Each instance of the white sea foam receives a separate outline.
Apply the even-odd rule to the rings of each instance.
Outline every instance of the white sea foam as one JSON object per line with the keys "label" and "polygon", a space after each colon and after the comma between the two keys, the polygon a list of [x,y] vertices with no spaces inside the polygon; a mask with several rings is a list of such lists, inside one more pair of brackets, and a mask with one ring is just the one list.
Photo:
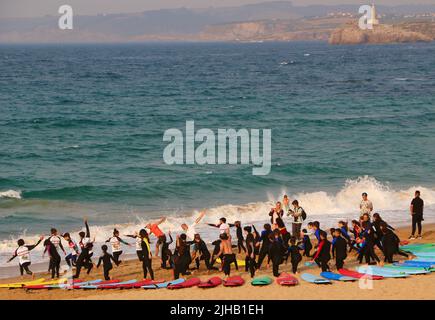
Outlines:
{"label": "white sea foam", "polygon": [[[210,242],[218,236],[218,232],[215,228],[209,227],[206,223],[217,223],[220,217],[225,217],[229,223],[240,219],[244,225],[254,223],[259,228],[269,220],[268,212],[275,202],[282,200],[283,195],[287,193],[291,200],[298,199],[308,215],[307,221],[319,220],[324,228],[335,226],[338,220],[350,220],[359,216],[359,204],[362,192],[367,192],[370,200],[374,203],[374,211],[378,212],[390,223],[397,226],[409,223],[409,205],[415,190],[420,190],[425,203],[425,212],[426,220],[435,220],[435,190],[421,186],[413,186],[400,190],[396,190],[372,177],[365,176],[352,180],[347,180],[342,189],[335,193],[329,193],[325,191],[290,193],[284,187],[280,194],[268,194],[268,201],[251,203],[240,205],[228,204],[207,209],[205,216],[196,229],[206,241]],[[122,236],[133,234],[143,228],[149,221],[145,214],[137,216],[136,221],[123,224],[111,224],[99,226],[91,225],[91,234],[96,240],[96,251],[110,236],[116,227]],[[174,213],[168,216],[166,221],[161,224],[161,229],[166,232],[170,231],[174,234],[182,233],[181,223],[191,224],[198,215],[198,210],[187,214]],[[4,266],[5,259],[16,247],[16,240],[20,237],[15,237],[0,242],[0,266]],[[31,243],[37,240],[37,235],[28,236],[25,232],[21,236],[26,242]],[[71,231],[73,238],[77,239],[77,233],[82,230],[61,230],[61,226],[58,227],[62,232]],[[134,251],[134,248],[125,248],[125,252]],[[290,218],[286,218],[285,223],[290,224]],[[36,261],[41,254],[34,254]],[[41,246],[35,251],[43,250]],[[130,243],[134,240],[126,238]]]}
{"label": "white sea foam", "polygon": [[21,191],[12,190],[9,190],[5,191],[0,191],[0,198],[9,198],[20,199],[22,198]]}

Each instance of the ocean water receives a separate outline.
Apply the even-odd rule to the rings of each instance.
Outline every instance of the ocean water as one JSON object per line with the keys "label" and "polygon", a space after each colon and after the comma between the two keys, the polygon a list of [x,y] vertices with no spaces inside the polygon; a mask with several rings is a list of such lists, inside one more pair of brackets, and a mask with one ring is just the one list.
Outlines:
{"label": "ocean water", "polygon": [[[146,222],[164,216],[169,216],[162,228],[178,233],[182,221],[191,222],[200,208],[209,209],[203,222],[215,222],[221,216],[260,226],[267,220],[270,206],[285,193],[299,200],[308,213],[308,220],[319,219],[325,227],[335,225],[338,219],[351,219],[357,216],[361,192],[366,191],[378,212],[395,225],[409,223],[408,207],[415,189],[419,188],[426,203],[426,221],[435,219],[435,44],[414,44],[358,46],[330,46],[325,43],[301,43],[191,44],[67,45],[0,46],[0,267],[14,250],[16,239],[23,237],[30,243],[53,227],[76,234],[82,227],[82,217],[87,216],[98,242],[106,240],[115,226],[124,234],[138,230]],[[168,143],[162,141],[164,130],[171,128],[184,129],[186,120],[194,120],[196,128],[272,129],[272,170],[268,176],[252,176],[252,166],[168,166],[163,161],[163,150]],[[197,228],[208,241],[216,237],[216,231],[202,224]],[[40,260],[40,253],[35,253],[33,259]]]}

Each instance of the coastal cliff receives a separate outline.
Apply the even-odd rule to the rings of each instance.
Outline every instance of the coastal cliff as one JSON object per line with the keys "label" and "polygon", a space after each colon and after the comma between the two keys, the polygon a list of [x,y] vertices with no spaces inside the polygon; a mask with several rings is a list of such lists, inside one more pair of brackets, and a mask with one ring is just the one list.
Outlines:
{"label": "coastal cliff", "polygon": [[376,44],[395,43],[418,42],[429,42],[435,40],[435,22],[424,22],[420,23],[416,22],[414,23],[410,23],[395,25],[375,25],[373,29],[361,30],[356,23],[349,23],[344,26],[337,29],[332,32],[329,38],[329,43],[334,45],[343,44]]}

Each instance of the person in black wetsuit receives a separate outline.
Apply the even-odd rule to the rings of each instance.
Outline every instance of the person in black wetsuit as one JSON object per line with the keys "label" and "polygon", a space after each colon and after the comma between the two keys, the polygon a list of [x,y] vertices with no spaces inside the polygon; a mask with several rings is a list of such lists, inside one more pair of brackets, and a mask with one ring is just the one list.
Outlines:
{"label": "person in black wetsuit", "polygon": [[319,232],[319,237],[320,241],[315,254],[312,262],[316,262],[316,264],[320,267],[323,272],[328,271],[329,271],[329,267],[328,263],[331,257],[330,254],[331,247],[331,243],[327,240],[327,234],[324,230]]}
{"label": "person in black wetsuit", "polygon": [[414,240],[415,238],[415,234],[417,227],[418,229],[418,239],[422,239],[422,221],[424,221],[423,215],[424,207],[424,202],[420,197],[420,191],[416,190],[415,192],[415,196],[411,203],[410,208],[410,213],[412,217],[412,230],[411,234],[409,238],[410,240]]}
{"label": "person in black wetsuit", "polygon": [[60,265],[61,261],[61,257],[58,252],[55,245],[51,242],[49,238],[44,241],[44,245],[45,249],[43,253],[43,254],[48,253],[49,257],[49,269],[51,272],[51,277],[52,279],[59,278]]}
{"label": "person in black wetsuit", "polygon": [[297,272],[298,265],[302,260],[302,256],[300,253],[300,249],[298,245],[296,243],[297,240],[296,237],[291,237],[290,241],[290,245],[288,249],[289,255],[290,255],[290,259],[292,266],[292,271],[295,275]]}
{"label": "person in black wetsuit", "polygon": [[[362,224],[362,231],[361,235],[362,239],[361,248],[358,258],[359,263],[361,264],[364,256],[365,259],[367,264],[373,264],[380,263],[380,259],[379,258],[376,254],[374,248],[374,231],[370,222],[368,221],[363,221]],[[372,259],[377,262],[371,262],[371,258]]]}
{"label": "person in black wetsuit", "polygon": [[347,241],[342,235],[341,229],[336,228],[334,232],[334,237],[332,243],[332,257],[335,258],[336,262],[336,266],[337,270],[339,270],[343,268],[345,259],[347,258]]}
{"label": "person in black wetsuit", "polygon": [[30,252],[32,250],[39,245],[44,238],[45,237],[41,236],[40,237],[37,243],[33,245],[26,245],[24,240],[20,239],[17,241],[18,247],[15,251],[13,255],[7,262],[8,263],[10,262],[17,257],[18,257],[19,261],[19,265],[21,277],[23,277],[25,271],[27,273],[26,274],[34,276],[33,272],[29,270],[29,266],[31,265]]}
{"label": "person in black wetsuit", "polygon": [[149,273],[152,281],[153,279],[154,281],[154,273],[152,267],[152,255],[150,246],[149,237],[147,232],[144,228],[139,231],[139,236],[142,240],[141,244],[142,250],[142,265],[143,269],[144,279],[146,279],[149,271]]}
{"label": "person in black wetsuit", "polygon": [[381,224],[384,224],[393,231],[395,230],[394,228],[389,225],[383,220],[379,214],[380,213],[374,213],[372,217],[373,217],[372,222],[372,226],[374,233],[374,242],[377,247],[383,252],[383,248],[382,241],[383,233],[381,229]]}
{"label": "person in black wetsuit", "polygon": [[267,259],[267,264],[268,266],[270,261],[269,250],[271,243],[269,239],[269,235],[272,233],[271,226],[271,225],[267,223],[268,224],[264,224],[264,229],[261,233],[259,240],[256,244],[257,247],[260,247],[259,252],[258,260],[256,266],[257,269],[260,269],[264,259],[267,255],[268,261]]}
{"label": "person in black wetsuit", "polygon": [[278,229],[276,229],[270,234],[269,235],[269,239],[268,239],[270,243],[269,250],[269,255],[272,262],[273,275],[276,277],[280,276],[279,275],[279,266],[283,261],[283,255],[285,251],[285,246],[281,237],[280,233]]}
{"label": "person in black wetsuit", "polygon": [[236,227],[236,233],[237,241],[238,253],[240,254],[242,249],[246,254],[246,248],[244,245],[244,241],[243,232],[240,221],[235,221],[235,223],[233,224],[229,224],[230,227]]}
{"label": "person in black wetsuit", "polygon": [[303,229],[302,232],[303,233],[302,238],[301,247],[304,251],[302,256],[311,257],[311,255],[310,253],[313,247],[311,242],[310,238],[306,229]]}
{"label": "person in black wetsuit", "polygon": [[255,252],[256,242],[253,234],[252,233],[252,229],[249,225],[244,228],[247,249],[245,261],[245,269],[246,271],[250,271],[251,278],[254,277],[256,268],[255,257]]}
{"label": "person in black wetsuit", "polygon": [[176,243],[176,249],[174,253],[174,279],[178,279],[180,274],[185,275],[189,275],[190,273],[188,270],[191,260],[190,249],[190,245],[186,242],[187,237],[184,233],[177,236]]}
{"label": "person in black wetsuit", "polygon": [[72,277],[79,278],[82,266],[87,269],[87,274],[89,274],[93,267],[93,263],[91,259],[93,255],[93,242],[90,237],[90,231],[88,223],[86,219],[84,220],[86,232],[80,232],[79,235],[80,239],[79,244],[81,251],[77,259],[76,266],[76,274]]}
{"label": "person in black wetsuit", "polygon": [[385,224],[381,223],[380,228],[383,234],[383,236],[381,240],[383,245],[384,251],[384,261],[389,263],[393,263],[393,255],[398,254],[408,258],[409,256],[406,252],[402,251],[399,246],[400,244],[400,240],[398,236],[389,228],[387,224]]}
{"label": "person in black wetsuit", "polygon": [[[172,269],[172,261],[171,256],[172,258],[172,252],[169,247],[173,242],[173,239],[170,231],[168,231],[168,235],[170,240],[168,242],[167,240],[163,242],[162,246],[162,250],[161,261],[162,259],[161,267],[164,269]],[[169,262],[169,267],[167,267],[167,262]]]}
{"label": "person in black wetsuit", "polygon": [[98,269],[102,262],[103,264],[103,269],[104,279],[106,280],[110,280],[110,276],[109,273],[113,268],[113,266],[111,262],[112,261],[117,265],[119,265],[119,262],[115,259],[113,255],[108,253],[108,249],[107,245],[103,245],[101,248],[102,250],[102,254],[99,258],[97,265]]}
{"label": "person in black wetsuit", "polygon": [[211,256],[210,252],[207,247],[206,243],[202,240],[199,234],[195,234],[193,243],[195,247],[195,251],[193,259],[195,260],[196,265],[196,269],[199,269],[200,265],[200,261],[203,260],[205,263],[206,267],[208,271],[213,270],[218,270],[218,268],[212,266],[210,262],[211,258]]}

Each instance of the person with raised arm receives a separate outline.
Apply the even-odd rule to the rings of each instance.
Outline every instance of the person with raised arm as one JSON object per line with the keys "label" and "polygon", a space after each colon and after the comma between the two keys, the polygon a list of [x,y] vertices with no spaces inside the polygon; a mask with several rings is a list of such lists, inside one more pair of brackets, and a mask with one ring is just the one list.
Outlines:
{"label": "person with raised arm", "polygon": [[92,241],[91,238],[90,229],[86,217],[84,219],[85,228],[86,232],[82,231],[78,233],[80,238],[79,244],[81,251],[77,259],[76,266],[76,272],[73,278],[79,278],[82,266],[87,269],[87,273],[89,274],[93,267],[93,263],[91,259],[93,255],[93,245],[95,238]]}
{"label": "person with raised arm", "polygon": [[195,237],[195,234],[197,234],[195,227],[196,227],[204,216],[205,214],[205,210],[204,210],[200,212],[198,216],[192,224],[188,225],[185,223],[182,224],[181,227],[187,237],[187,239],[193,241]]}
{"label": "person with raised arm", "polygon": [[45,237],[41,235],[39,239],[36,243],[37,244],[30,245],[26,245],[24,240],[20,239],[17,241],[18,247],[12,256],[7,262],[8,263],[10,262],[18,256],[20,273],[22,278],[24,277],[24,273],[25,271],[27,275],[31,275],[33,279],[34,277],[34,273],[28,268],[31,264],[30,251],[37,247],[41,242],[44,238]]}
{"label": "person with raised arm", "polygon": [[166,241],[166,236],[162,230],[158,227],[165,221],[166,221],[166,217],[161,218],[161,219],[154,223],[148,223],[145,227],[150,230],[149,234],[154,234],[154,235],[157,239],[155,250],[155,256],[159,258],[159,251],[160,245],[163,245]]}

